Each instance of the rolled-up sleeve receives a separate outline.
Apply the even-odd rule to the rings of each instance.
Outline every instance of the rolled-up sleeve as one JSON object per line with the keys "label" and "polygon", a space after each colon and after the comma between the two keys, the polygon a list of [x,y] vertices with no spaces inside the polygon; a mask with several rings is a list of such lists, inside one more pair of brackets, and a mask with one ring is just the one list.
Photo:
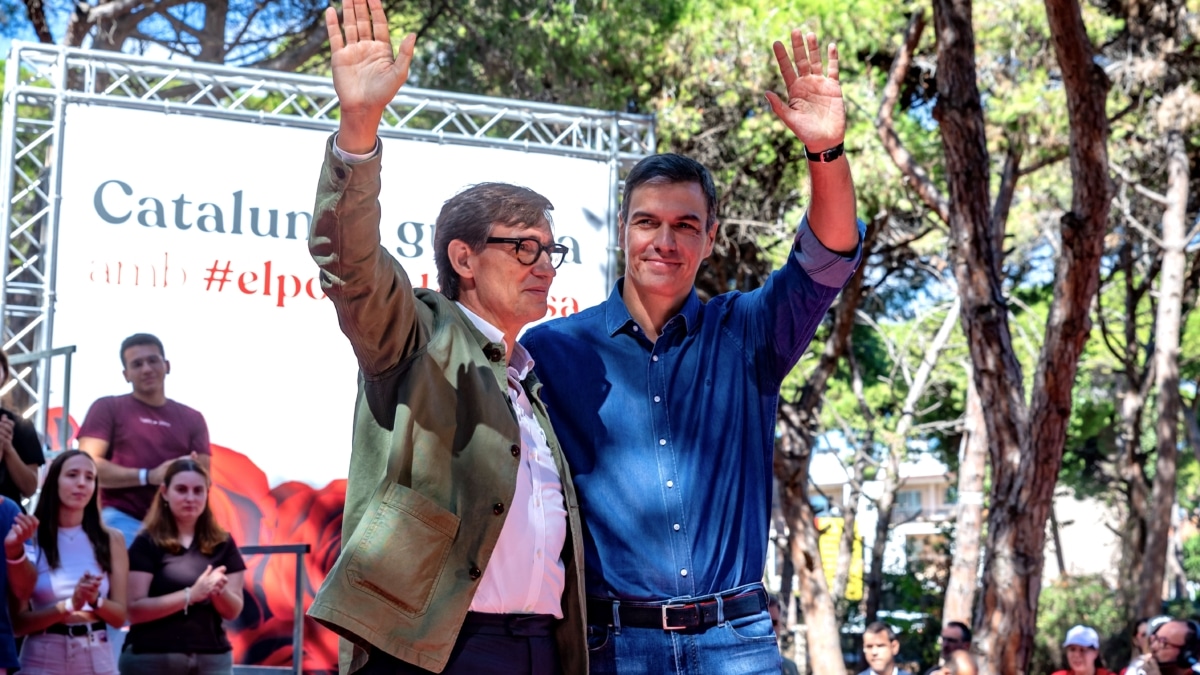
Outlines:
{"label": "rolled-up sleeve", "polygon": [[842,288],[858,268],[862,257],[862,243],[864,239],[866,227],[864,221],[858,220],[859,241],[855,251],[848,256],[830,250],[824,246],[812,231],[806,213],[801,220],[796,237],[793,255],[808,275],[816,282],[822,285],[834,288]]}

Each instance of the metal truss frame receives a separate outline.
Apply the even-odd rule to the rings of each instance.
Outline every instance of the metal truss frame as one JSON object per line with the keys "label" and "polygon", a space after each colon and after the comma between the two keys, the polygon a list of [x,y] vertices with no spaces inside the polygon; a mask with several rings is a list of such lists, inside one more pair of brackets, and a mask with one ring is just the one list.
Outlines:
{"label": "metal truss frame", "polygon": [[[58,227],[65,105],[79,103],[296,127],[335,130],[339,105],[331,80],[318,77],[204,64],[155,60],[124,54],[15,42],[7,63],[0,154],[0,227],[3,256],[0,260],[0,316],[3,320],[0,344],[9,354],[47,355],[17,371],[1,396],[11,391],[25,417],[36,417],[36,427],[45,433],[51,368]],[[654,117],[405,87],[386,110],[379,136],[510,149],[607,161],[610,169],[610,269],[616,270],[616,218],[621,174],[634,162],[655,151]]]}

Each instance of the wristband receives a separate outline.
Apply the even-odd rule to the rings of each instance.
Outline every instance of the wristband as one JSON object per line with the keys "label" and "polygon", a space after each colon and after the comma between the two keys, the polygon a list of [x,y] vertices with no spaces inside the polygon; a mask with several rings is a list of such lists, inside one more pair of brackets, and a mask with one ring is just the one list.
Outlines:
{"label": "wristband", "polygon": [[148,485],[148,468],[140,468],[139,471],[139,482],[142,487]]}
{"label": "wristband", "polygon": [[811,152],[805,145],[804,149],[806,157],[809,161],[820,163],[828,163],[833,161],[840,157],[844,154],[844,143],[840,143],[835,146],[826,150],[817,153]]}
{"label": "wristband", "polygon": [[64,607],[67,613],[71,613],[76,611],[73,601],[73,597],[68,597],[64,602]]}
{"label": "wristband", "polygon": [[185,588],[185,601],[183,609],[183,613],[185,616],[188,614],[188,610],[190,603],[191,587],[189,586]]}
{"label": "wristband", "polygon": [[103,606],[105,599],[103,596],[98,596],[96,601],[93,606],[93,610],[98,610]]}
{"label": "wristband", "polygon": [[22,553],[19,558],[11,559],[6,558],[7,565],[17,565],[22,563],[27,560],[27,556],[26,552],[22,549]]}

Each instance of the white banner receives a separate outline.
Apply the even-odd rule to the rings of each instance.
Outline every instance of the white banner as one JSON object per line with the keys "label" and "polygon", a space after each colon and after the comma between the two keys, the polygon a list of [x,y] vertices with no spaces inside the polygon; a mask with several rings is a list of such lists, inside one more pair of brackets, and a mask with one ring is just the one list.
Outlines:
{"label": "white banner", "polygon": [[[144,331],[161,337],[172,369],[166,383],[167,396],[200,410],[207,418],[212,442],[244,453],[265,471],[272,485],[287,479],[318,485],[347,474],[357,367],[330,303],[323,296],[306,243],[326,132],[112,108],[70,105],[66,117],[53,346],[75,345],[70,409],[78,422],[95,398],[131,391],[123,377],[118,347],[126,336]],[[553,285],[550,315],[571,314],[606,297],[609,175],[606,163],[515,151],[387,139],[383,144],[382,245],[404,264],[414,285],[437,286],[432,253],[432,226],[443,202],[465,186],[489,180],[527,185],[553,201],[556,239],[572,248]],[[61,392],[55,392],[52,405],[61,405]]]}

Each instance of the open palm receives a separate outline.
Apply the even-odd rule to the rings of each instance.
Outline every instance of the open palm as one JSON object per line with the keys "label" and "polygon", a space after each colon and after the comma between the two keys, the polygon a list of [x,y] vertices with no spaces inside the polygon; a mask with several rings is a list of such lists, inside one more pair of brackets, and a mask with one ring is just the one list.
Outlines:
{"label": "open palm", "polygon": [[819,152],[842,142],[845,134],[845,108],[838,76],[838,58],[836,46],[831,44],[828,50],[828,65],[823,73],[816,36],[812,33],[805,35],[796,29],[791,35],[794,58],[789,57],[786,47],[780,42],[774,43],[773,49],[787,89],[788,100],[784,101],[773,92],[767,92],[767,97],[775,113],[810,150]]}
{"label": "open palm", "polygon": [[334,85],[343,114],[367,113],[380,115],[408,78],[416,35],[409,34],[401,43],[399,51],[394,56],[386,17],[379,0],[353,0],[343,5],[343,19],[340,23],[333,7],[326,10],[326,22],[332,53],[331,62]]}

